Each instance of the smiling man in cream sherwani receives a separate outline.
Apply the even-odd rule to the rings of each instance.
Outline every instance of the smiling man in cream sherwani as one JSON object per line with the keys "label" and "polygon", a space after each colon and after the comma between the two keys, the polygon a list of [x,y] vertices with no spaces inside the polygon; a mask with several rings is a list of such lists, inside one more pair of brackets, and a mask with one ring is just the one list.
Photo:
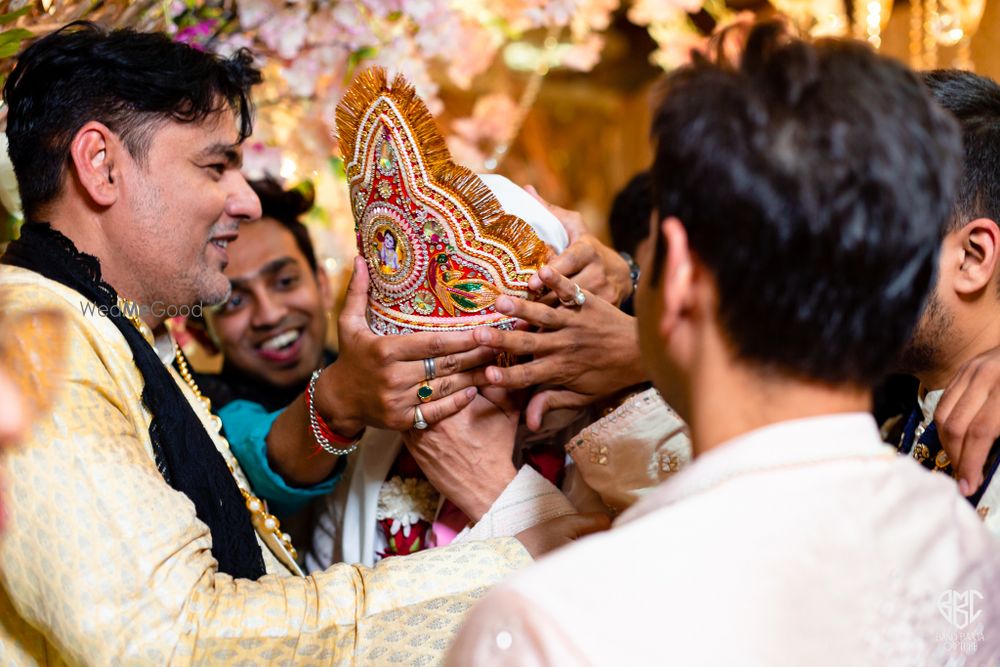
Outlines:
{"label": "smiling man in cream sherwani", "polygon": [[[240,222],[260,215],[258,201],[239,172],[241,142],[250,132],[249,87],[260,79],[246,52],[225,61],[159,35],[105,31],[90,24],[76,24],[38,41],[22,54],[5,87],[10,148],[28,222],[6,252],[0,272],[0,301],[7,312],[58,311],[65,321],[66,362],[53,382],[52,412],[36,422],[22,446],[0,457],[5,487],[6,530],[0,539],[0,664],[228,664],[435,663],[464,612],[486,588],[530,558],[521,541],[509,538],[487,540],[388,561],[373,569],[341,563],[309,577],[297,576],[291,544],[256,498],[183,365],[173,369],[175,349],[162,325],[169,308],[222,301],[230,288],[222,270]],[[524,544],[549,548],[576,529],[571,518],[520,537]],[[47,348],[47,332],[17,343],[28,360]]]}

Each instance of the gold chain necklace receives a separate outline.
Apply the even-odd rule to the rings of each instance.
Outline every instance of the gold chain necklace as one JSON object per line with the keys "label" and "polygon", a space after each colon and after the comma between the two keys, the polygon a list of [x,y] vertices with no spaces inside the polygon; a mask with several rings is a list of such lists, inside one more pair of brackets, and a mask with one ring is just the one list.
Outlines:
{"label": "gold chain necklace", "polygon": [[[298,576],[303,574],[296,561],[298,556],[289,535],[280,531],[280,521],[273,515],[268,512],[265,503],[248,491],[241,483],[232,465],[226,461],[228,467],[244,500],[254,526],[278,558]],[[211,401],[203,395],[191,373],[185,357],[176,342],[173,341],[175,357],[180,375],[195,396],[202,404],[211,416],[217,431],[221,424],[221,418],[211,413]]]}
{"label": "gold chain necklace", "polygon": [[[292,543],[290,536],[280,530],[280,521],[267,511],[266,504],[247,490],[236,475],[234,467],[226,460],[227,466],[243,498],[255,529],[275,556],[296,575],[302,576],[303,572],[297,563],[297,552]],[[204,396],[193,377],[185,357],[174,339],[171,337],[175,357],[180,375],[195,396],[202,403],[217,433],[221,430],[222,423],[220,418],[211,411],[211,400]],[[144,325],[139,315],[140,309],[134,302],[118,296],[119,311],[142,333]]]}

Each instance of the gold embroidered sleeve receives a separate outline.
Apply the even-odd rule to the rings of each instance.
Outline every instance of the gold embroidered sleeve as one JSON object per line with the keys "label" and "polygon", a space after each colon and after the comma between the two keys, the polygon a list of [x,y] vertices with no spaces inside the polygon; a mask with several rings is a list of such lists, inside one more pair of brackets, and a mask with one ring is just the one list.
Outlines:
{"label": "gold embroidered sleeve", "polygon": [[0,663],[141,664],[269,664],[273,663],[326,664],[365,660],[366,665],[394,659],[437,661],[468,605],[494,583],[530,559],[518,542],[510,539],[466,544],[385,561],[373,569],[341,564],[309,578],[271,575],[255,582],[235,579],[217,572],[207,527],[197,519],[192,502],[163,482],[150,456],[137,396],[128,396],[118,375],[130,360],[101,345],[80,318],[67,332],[70,365],[49,417],[37,423],[24,444],[0,457],[8,518],[0,545]]}

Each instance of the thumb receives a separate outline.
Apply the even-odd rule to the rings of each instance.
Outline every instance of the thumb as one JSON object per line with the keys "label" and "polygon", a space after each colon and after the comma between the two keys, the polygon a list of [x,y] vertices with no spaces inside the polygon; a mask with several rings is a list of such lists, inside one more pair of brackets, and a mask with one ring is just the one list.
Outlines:
{"label": "thumb", "polygon": [[568,390],[546,390],[537,393],[531,398],[525,410],[525,418],[528,429],[534,432],[540,430],[544,416],[551,410],[562,408],[573,408],[585,406],[593,401],[590,397]]}
{"label": "thumb", "polygon": [[347,289],[347,293],[341,317],[349,319],[365,319],[365,310],[367,305],[369,281],[367,266],[362,256],[356,256],[354,260],[353,273]]}

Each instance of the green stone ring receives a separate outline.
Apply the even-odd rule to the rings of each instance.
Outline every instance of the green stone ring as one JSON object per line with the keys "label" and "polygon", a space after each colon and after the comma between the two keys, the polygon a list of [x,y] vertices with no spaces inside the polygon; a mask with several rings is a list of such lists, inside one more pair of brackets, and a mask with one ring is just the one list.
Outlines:
{"label": "green stone ring", "polygon": [[430,401],[434,393],[432,388],[427,381],[424,381],[418,389],[417,393],[419,400],[423,403]]}

